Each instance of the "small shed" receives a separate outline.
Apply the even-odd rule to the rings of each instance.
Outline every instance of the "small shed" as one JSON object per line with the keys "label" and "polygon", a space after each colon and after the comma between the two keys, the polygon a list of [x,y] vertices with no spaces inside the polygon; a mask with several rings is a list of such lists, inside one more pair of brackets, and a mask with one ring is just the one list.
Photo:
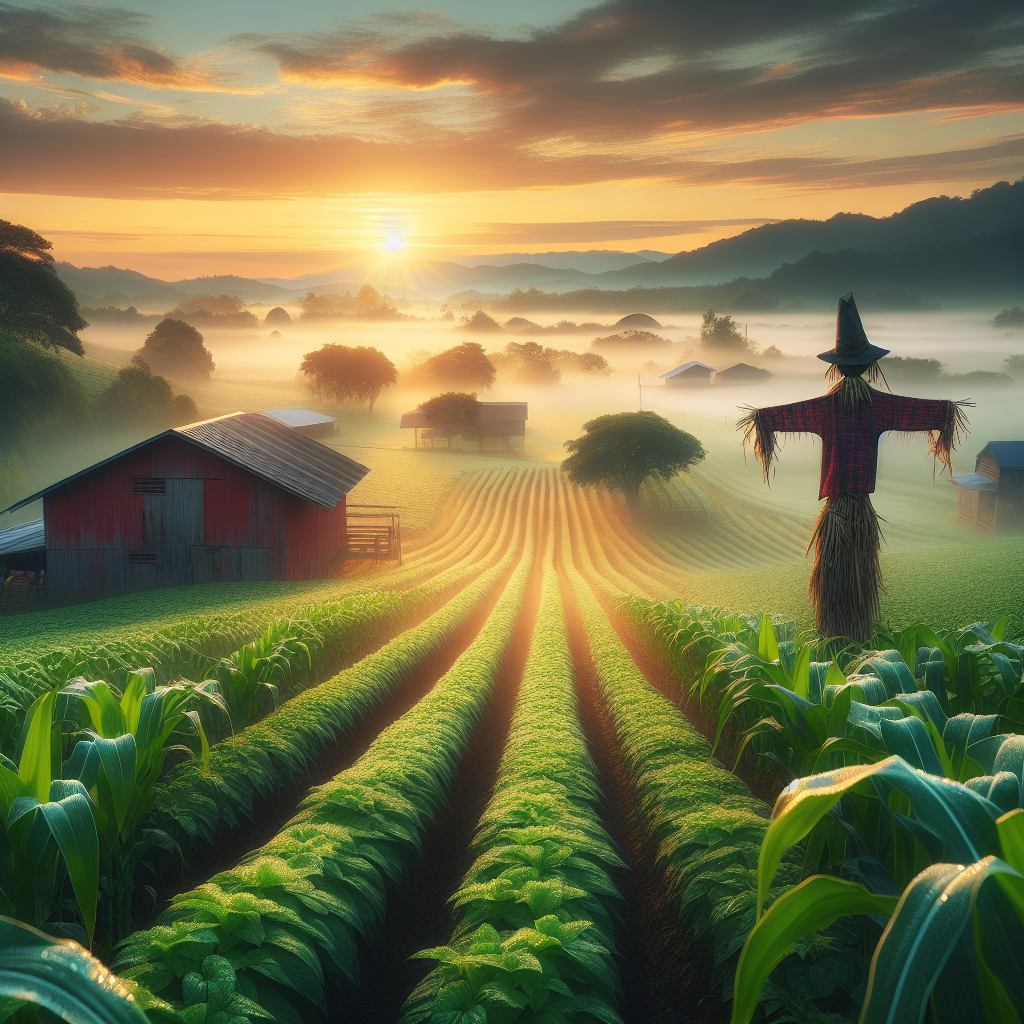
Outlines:
{"label": "small shed", "polygon": [[952,478],[958,489],[958,517],[964,521],[990,529],[1001,527],[1024,528],[1024,441],[992,441],[977,456],[975,473],[967,476]]}
{"label": "small shed", "polygon": [[43,520],[37,520],[0,531],[0,601],[34,602],[45,596],[46,581],[45,566],[45,539]]}
{"label": "small shed", "polygon": [[749,383],[766,383],[773,375],[770,371],[746,363],[740,362],[715,372],[714,383],[718,385],[727,385]]}
{"label": "small shed", "polygon": [[697,361],[690,361],[660,376],[665,381],[665,385],[673,387],[707,386],[711,385],[712,376],[715,372],[714,368]]}
{"label": "small shed", "polygon": [[433,427],[421,410],[417,409],[403,414],[400,423],[400,428],[414,428],[414,446],[418,449],[432,449],[505,453],[524,451],[528,402],[481,402],[480,436],[469,438],[457,436],[450,440],[440,431]]}
{"label": "small shed", "polygon": [[346,551],[346,495],[369,471],[367,467],[263,414],[236,413],[167,430],[18,502],[9,512],[42,498],[45,564],[50,597],[83,592],[122,593],[157,587],[218,581],[292,580],[327,578]]}
{"label": "small shed", "polygon": [[310,437],[320,437],[329,435],[337,432],[339,422],[337,418],[300,408],[268,410],[261,414],[270,417],[304,435]]}

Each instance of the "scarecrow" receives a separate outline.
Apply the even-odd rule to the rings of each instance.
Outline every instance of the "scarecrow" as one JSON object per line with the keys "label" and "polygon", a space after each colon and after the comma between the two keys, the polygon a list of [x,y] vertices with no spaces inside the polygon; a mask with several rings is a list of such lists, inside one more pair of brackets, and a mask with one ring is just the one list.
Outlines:
{"label": "scarecrow", "polygon": [[881,532],[869,495],[875,488],[878,439],[884,432],[929,432],[930,453],[951,472],[951,453],[968,425],[963,407],[974,403],[910,398],[879,391],[869,386],[882,376],[877,361],[889,352],[868,342],[851,292],[839,300],[835,349],[817,356],[831,365],[825,377],[835,384],[825,396],[782,406],[748,410],[739,423],[745,443],[751,439],[769,485],[771,465],[777,456],[776,433],[816,433],[823,439],[819,498],[826,502],[814,526],[811,541],[815,546],[815,557],[808,591],[818,630],[825,635],[847,637],[862,642],[869,640],[879,611],[879,593],[882,584],[879,557]]}

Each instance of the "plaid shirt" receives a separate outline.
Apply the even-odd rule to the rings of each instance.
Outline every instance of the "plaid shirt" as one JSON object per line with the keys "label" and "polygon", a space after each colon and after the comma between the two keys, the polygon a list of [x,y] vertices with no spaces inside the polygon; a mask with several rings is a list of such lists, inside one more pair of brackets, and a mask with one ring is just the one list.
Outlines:
{"label": "plaid shirt", "polygon": [[783,433],[816,433],[823,439],[819,499],[845,492],[864,493],[875,490],[878,439],[886,431],[940,431],[953,411],[952,401],[919,399],[887,394],[872,389],[873,404],[844,408],[838,395],[827,395],[806,401],[757,410],[760,422],[773,431]]}

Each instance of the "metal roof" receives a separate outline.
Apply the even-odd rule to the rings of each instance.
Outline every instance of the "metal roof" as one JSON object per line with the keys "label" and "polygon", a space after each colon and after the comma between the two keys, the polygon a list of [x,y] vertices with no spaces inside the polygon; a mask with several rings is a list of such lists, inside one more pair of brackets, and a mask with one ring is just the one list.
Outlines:
{"label": "metal roof", "polygon": [[666,373],[660,375],[659,379],[672,377],[681,373],[695,368],[699,368],[711,372],[715,372],[713,367],[709,366],[698,361],[690,361]]}
{"label": "metal roof", "polygon": [[991,451],[994,461],[1002,468],[1024,468],[1024,441],[991,441],[986,447]]}
{"label": "metal roof", "polygon": [[60,481],[26,498],[4,511],[14,511],[125,455],[142,448],[162,438],[177,436],[211,452],[296,495],[331,509],[369,472],[369,468],[263,414],[238,412],[165,431]]}
{"label": "metal roof", "polygon": [[967,489],[975,490],[994,491],[998,490],[998,484],[990,478],[980,474],[972,474],[966,476],[953,478],[953,483],[958,485]]}
{"label": "metal roof", "polygon": [[301,408],[267,410],[260,414],[270,417],[292,428],[302,427],[337,422],[337,418],[328,416]]}
{"label": "metal roof", "polygon": [[0,555],[18,552],[25,552],[45,549],[45,539],[44,520],[40,519],[35,521],[13,527],[0,531]]}
{"label": "metal roof", "polygon": [[[497,421],[520,420],[524,421],[528,419],[528,402],[481,402],[481,421]],[[405,428],[427,428],[433,425],[425,416],[419,408],[402,414],[400,427]]]}

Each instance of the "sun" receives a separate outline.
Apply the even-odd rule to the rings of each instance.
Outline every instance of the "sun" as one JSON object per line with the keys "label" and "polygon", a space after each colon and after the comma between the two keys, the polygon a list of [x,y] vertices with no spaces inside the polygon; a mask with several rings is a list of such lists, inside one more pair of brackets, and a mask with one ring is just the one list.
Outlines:
{"label": "sun", "polygon": [[387,236],[381,239],[380,247],[387,250],[399,250],[406,247],[406,242],[404,237],[398,236]]}

